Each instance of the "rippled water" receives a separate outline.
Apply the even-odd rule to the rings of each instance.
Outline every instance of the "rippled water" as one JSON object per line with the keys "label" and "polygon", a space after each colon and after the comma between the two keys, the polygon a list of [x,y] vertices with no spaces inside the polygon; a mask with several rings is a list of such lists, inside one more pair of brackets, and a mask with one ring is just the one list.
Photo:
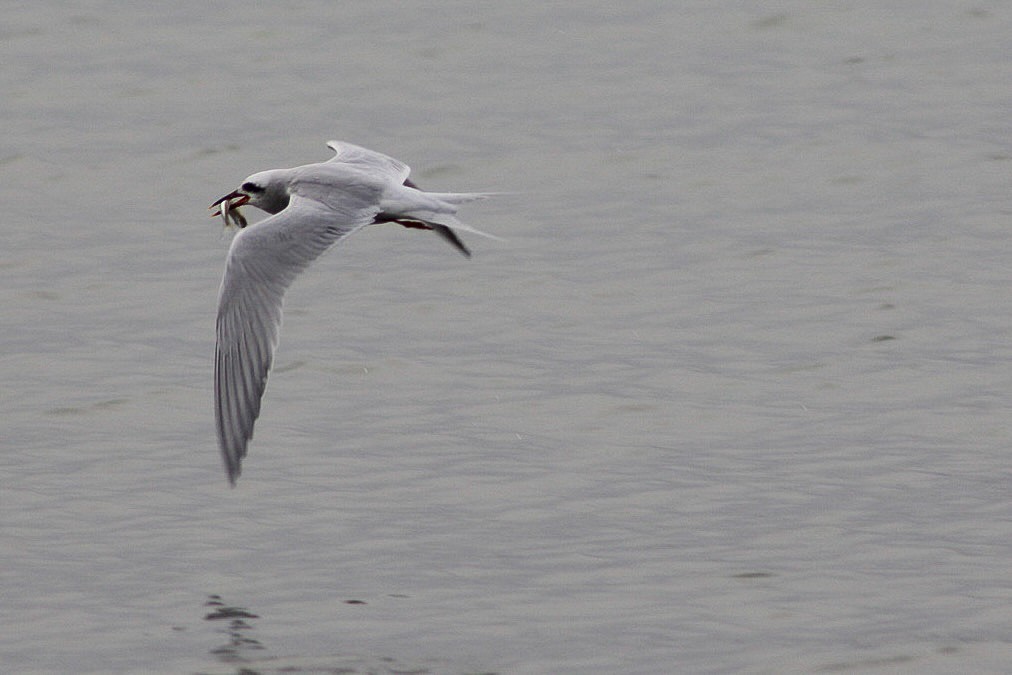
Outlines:
{"label": "rippled water", "polygon": [[[3,427],[0,443],[0,661],[9,672],[353,672],[363,673],[1002,672],[1012,660],[1010,444],[1009,97],[1012,9],[990,3],[613,3],[182,3],[153,8],[108,2],[34,3],[5,9],[0,55],[6,133],[0,141]],[[252,171],[325,159],[324,140],[342,138],[404,158],[427,188],[511,193],[467,208],[464,219],[508,241],[469,240],[476,255],[467,261],[434,236],[392,227],[367,228],[319,262],[290,292],[283,340],[254,443],[238,488],[228,489],[215,445],[209,396],[215,296],[228,241],[205,207]]]}

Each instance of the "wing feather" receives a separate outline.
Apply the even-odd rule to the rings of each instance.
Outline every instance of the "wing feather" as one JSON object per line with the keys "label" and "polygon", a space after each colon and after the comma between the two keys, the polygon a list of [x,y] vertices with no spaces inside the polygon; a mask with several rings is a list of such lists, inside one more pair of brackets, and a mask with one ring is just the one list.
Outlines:
{"label": "wing feather", "polygon": [[337,154],[327,162],[352,165],[369,172],[376,172],[385,176],[389,176],[396,184],[403,184],[410,174],[410,167],[401,161],[381,153],[346,142],[332,140],[327,142],[327,146]]}

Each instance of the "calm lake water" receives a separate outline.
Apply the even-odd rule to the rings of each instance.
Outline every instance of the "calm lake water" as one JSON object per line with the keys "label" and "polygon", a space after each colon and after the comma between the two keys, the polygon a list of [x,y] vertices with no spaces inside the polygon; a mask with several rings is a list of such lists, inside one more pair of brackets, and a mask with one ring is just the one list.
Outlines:
{"label": "calm lake water", "polygon": [[[0,660],[6,672],[317,673],[1006,672],[1012,660],[1012,470],[1012,295],[1008,292],[1012,115],[1012,6],[985,2],[380,2],[206,3],[183,0],[162,7],[111,2],[24,3],[4,8],[0,45],[4,129],[0,150],[3,431],[0,437]],[[464,219],[507,240],[467,239],[475,255],[468,261],[430,234],[377,225],[353,236],[298,280],[288,298],[285,331],[256,436],[237,488],[229,490],[215,444],[210,390],[215,300],[228,240],[206,206],[254,171],[324,160],[328,138],[350,140],[408,161],[419,184],[435,190],[494,190],[509,193],[464,209]]]}

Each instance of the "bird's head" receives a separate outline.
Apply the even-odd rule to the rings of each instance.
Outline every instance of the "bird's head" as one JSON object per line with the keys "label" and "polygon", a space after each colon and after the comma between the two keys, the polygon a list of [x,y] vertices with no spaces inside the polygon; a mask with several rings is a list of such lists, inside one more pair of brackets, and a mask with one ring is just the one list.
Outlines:
{"label": "bird's head", "polygon": [[238,208],[248,204],[271,214],[277,213],[287,207],[290,197],[287,188],[287,183],[281,174],[283,170],[270,170],[254,174],[246,178],[239,188],[213,202],[209,208],[213,210],[212,216],[221,215],[227,227],[230,217],[233,223],[242,228],[247,225],[245,218],[238,212]]}

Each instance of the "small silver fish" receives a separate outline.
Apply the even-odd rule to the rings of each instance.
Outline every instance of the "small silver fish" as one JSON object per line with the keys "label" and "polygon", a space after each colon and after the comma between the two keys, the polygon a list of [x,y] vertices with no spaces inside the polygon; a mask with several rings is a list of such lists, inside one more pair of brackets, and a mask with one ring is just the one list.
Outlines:
{"label": "small silver fish", "polygon": [[229,219],[236,226],[241,229],[246,227],[248,223],[244,216],[240,213],[238,205],[233,210],[231,207],[231,200],[226,200],[221,203],[221,216],[226,228],[230,226]]}
{"label": "small silver fish", "polygon": [[[237,193],[232,193],[220,199],[211,205],[212,213],[212,217],[220,216],[226,229],[232,225],[234,225],[241,229],[246,227],[248,223],[244,216],[239,212],[239,207],[246,203],[249,199],[247,195],[241,195]],[[234,209],[233,207],[233,198],[236,202]],[[216,206],[218,210],[214,210]]]}

